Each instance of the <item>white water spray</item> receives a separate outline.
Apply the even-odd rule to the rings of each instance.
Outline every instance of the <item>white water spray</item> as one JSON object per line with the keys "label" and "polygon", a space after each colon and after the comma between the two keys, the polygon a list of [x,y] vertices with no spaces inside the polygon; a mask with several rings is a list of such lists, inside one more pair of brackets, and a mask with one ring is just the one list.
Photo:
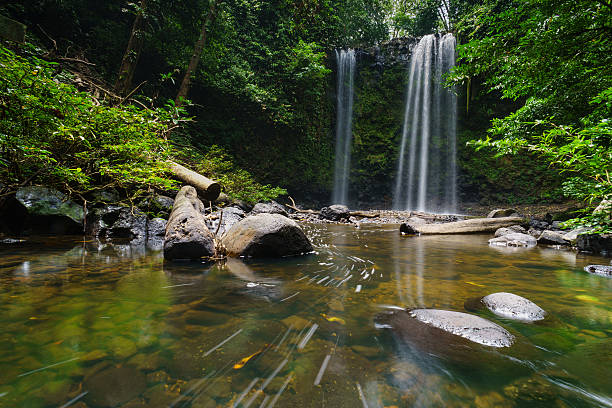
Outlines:
{"label": "white water spray", "polygon": [[457,100],[453,90],[443,87],[443,77],[455,64],[455,37],[451,34],[447,34],[440,38],[434,35],[424,36],[413,49],[406,95],[406,102],[393,202],[394,209],[428,211],[453,213],[457,211],[456,125],[457,115]]}
{"label": "white water spray", "polygon": [[354,85],[354,77],[356,61],[354,50],[336,50],[337,72],[337,104],[336,127],[336,138],[335,161],[334,184],[332,198],[333,204],[348,204],[348,197],[351,153],[352,145],[352,120]]}

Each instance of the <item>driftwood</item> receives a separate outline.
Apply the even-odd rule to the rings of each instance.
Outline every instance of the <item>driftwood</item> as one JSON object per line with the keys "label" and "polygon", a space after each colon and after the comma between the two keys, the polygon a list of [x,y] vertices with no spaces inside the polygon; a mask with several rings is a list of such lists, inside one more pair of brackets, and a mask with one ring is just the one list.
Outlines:
{"label": "driftwood", "polygon": [[503,217],[499,218],[479,218],[453,222],[437,224],[412,225],[408,224],[413,230],[423,235],[446,234],[460,234],[481,233],[494,232],[499,228],[512,226],[518,224],[524,224],[527,219],[520,217]]}
{"label": "driftwood", "polygon": [[196,188],[196,189],[202,198],[207,201],[215,201],[219,196],[221,191],[221,187],[218,183],[203,176],[183,166],[173,162],[169,162],[169,168],[176,178]]}
{"label": "driftwood", "polygon": [[313,214],[317,215],[321,213],[318,211],[313,210],[309,209],[308,210],[300,209],[297,207],[295,202],[290,196],[288,197],[292,203],[292,205],[286,204],[284,205],[298,213]]}
{"label": "driftwood", "polygon": [[369,213],[362,211],[352,211],[349,213],[351,217],[352,216],[366,218],[376,218],[380,216],[380,213]]}

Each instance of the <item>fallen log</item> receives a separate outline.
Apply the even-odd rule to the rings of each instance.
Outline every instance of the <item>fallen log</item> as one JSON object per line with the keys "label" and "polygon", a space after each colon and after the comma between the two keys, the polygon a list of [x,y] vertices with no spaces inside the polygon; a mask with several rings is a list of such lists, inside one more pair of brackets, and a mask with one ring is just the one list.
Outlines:
{"label": "fallen log", "polygon": [[503,217],[499,218],[479,218],[453,222],[436,224],[424,224],[418,225],[402,224],[400,231],[406,231],[410,228],[420,234],[426,234],[430,235],[437,234],[462,234],[485,233],[496,231],[498,228],[507,227],[518,224],[523,224],[527,223],[527,219],[520,217]]}
{"label": "fallen log", "polygon": [[169,168],[175,177],[189,185],[193,186],[204,200],[209,201],[215,201],[219,196],[221,192],[221,187],[218,183],[199,174],[181,165],[174,162],[169,162]]}

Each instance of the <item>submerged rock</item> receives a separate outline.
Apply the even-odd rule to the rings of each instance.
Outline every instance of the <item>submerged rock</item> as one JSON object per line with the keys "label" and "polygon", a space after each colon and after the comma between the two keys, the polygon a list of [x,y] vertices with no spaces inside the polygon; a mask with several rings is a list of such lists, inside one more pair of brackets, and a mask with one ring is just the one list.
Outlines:
{"label": "submerged rock", "polygon": [[492,218],[511,217],[516,217],[519,215],[517,210],[513,209],[495,209],[495,210],[490,211],[486,218]]}
{"label": "submerged rock", "polygon": [[537,240],[532,236],[527,234],[517,233],[511,233],[495,238],[491,239],[488,241],[490,245],[503,246],[526,247],[531,247],[537,245]]}
{"label": "submerged rock", "polygon": [[564,239],[563,234],[558,232],[549,230],[544,230],[540,236],[537,240],[538,244],[549,245],[568,245],[568,242]]}
{"label": "submerged rock", "polygon": [[280,214],[284,216],[288,216],[286,209],[280,204],[274,201],[271,201],[266,203],[258,203],[251,209],[250,215],[267,214]]}
{"label": "submerged rock", "polygon": [[167,259],[196,259],[213,256],[215,252],[215,245],[213,236],[206,225],[206,221],[202,213],[203,203],[198,199],[196,189],[190,186],[184,186],[177,195],[175,200],[173,209],[167,224],[164,242],[164,257]]}
{"label": "submerged rock", "polygon": [[482,304],[495,314],[502,317],[524,321],[538,321],[544,319],[546,315],[546,312],[536,304],[525,298],[511,293],[503,292],[499,292],[488,295],[482,298]]}
{"label": "submerged rock", "polygon": [[350,216],[350,212],[347,206],[335,204],[330,206],[321,208],[320,213],[320,217],[327,220],[333,221],[337,221],[348,220],[349,216]]}
{"label": "submerged rock", "polygon": [[584,268],[586,272],[597,275],[612,278],[612,266],[606,265],[589,265]]}
{"label": "submerged rock", "polygon": [[582,234],[577,237],[576,244],[578,250],[582,252],[603,253],[608,253],[612,252],[612,234]]}
{"label": "submerged rock", "polygon": [[230,256],[265,257],[278,257],[296,255],[311,252],[313,248],[310,242],[297,223],[279,214],[260,214],[249,216],[239,222],[226,232],[222,239],[222,243]]}
{"label": "submerged rock", "polygon": [[112,367],[97,373],[85,379],[84,383],[84,387],[88,392],[85,398],[87,403],[97,407],[114,407],[122,404],[141,394],[146,389],[146,379],[143,373],[136,369],[130,366],[122,366],[118,367]]}

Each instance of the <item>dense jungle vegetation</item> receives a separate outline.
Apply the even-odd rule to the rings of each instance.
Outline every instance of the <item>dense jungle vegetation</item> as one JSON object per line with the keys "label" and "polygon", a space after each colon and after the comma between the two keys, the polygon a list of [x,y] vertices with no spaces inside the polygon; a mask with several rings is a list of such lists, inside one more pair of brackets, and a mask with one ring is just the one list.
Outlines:
{"label": "dense jungle vegetation", "polygon": [[[0,56],[0,173],[5,193],[26,182],[46,183],[78,196],[94,189],[114,187],[132,200],[156,190],[170,190],[176,187],[165,167],[168,160],[176,160],[220,181],[230,196],[249,201],[271,199],[287,192],[304,200],[328,201],[333,171],[334,121],[334,49],[344,47],[370,49],[396,37],[417,37],[430,33],[454,32],[458,39],[458,65],[446,81],[460,96],[461,185],[463,202],[512,203],[575,199],[592,207],[612,194],[611,172],[612,154],[612,2],[608,0],[324,0],[277,1],[255,0],[143,0],[139,1],[27,0],[3,3],[0,13],[29,26],[26,45],[3,41]],[[384,205],[385,187],[393,177],[405,81],[405,66],[362,71],[357,81],[364,86],[354,116],[356,168],[352,182],[362,187],[362,200]],[[607,218],[592,219],[606,231]]]}

